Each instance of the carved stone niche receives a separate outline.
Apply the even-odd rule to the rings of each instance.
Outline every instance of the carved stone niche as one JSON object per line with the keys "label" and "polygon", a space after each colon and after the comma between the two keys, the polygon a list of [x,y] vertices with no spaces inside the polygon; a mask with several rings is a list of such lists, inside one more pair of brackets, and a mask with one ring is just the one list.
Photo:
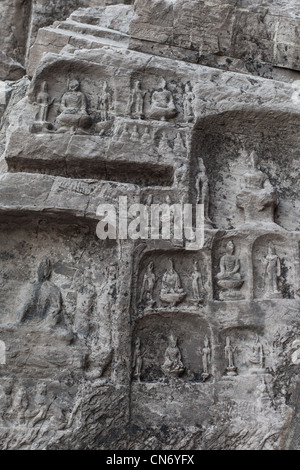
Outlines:
{"label": "carved stone niche", "polygon": [[[212,378],[214,369],[212,354],[207,354],[207,365],[203,359],[203,350],[207,344],[206,339],[208,339],[208,346],[211,351],[211,345],[212,337],[208,323],[194,314],[177,312],[173,313],[156,314],[145,317],[137,321],[135,325],[132,345],[133,369],[132,379],[141,383],[164,383],[203,382],[208,379]],[[141,360],[140,377],[137,377],[136,370],[136,358],[137,342],[140,346],[139,356]],[[207,375],[204,378],[204,371]]]}
{"label": "carved stone niche", "polygon": [[[1,400],[0,415],[0,422],[1,428],[6,430],[6,433],[1,436],[1,443],[4,448],[13,449],[24,448],[23,446],[33,445],[38,431],[42,425],[46,425],[51,434],[56,426],[56,433],[58,428],[63,429],[66,427],[69,416],[74,404],[74,398],[77,388],[71,378],[61,376],[59,381],[51,379],[47,380],[36,377],[27,377],[20,380],[12,381],[10,377],[3,376],[0,391]],[[49,421],[53,426],[53,430],[49,425]]]}
{"label": "carved stone niche", "polygon": [[[108,348],[111,343],[111,312],[103,309],[99,312],[97,308],[97,299],[94,294],[102,291],[109,281],[105,267],[117,258],[115,245],[100,248],[99,241],[95,237],[96,224],[86,225],[72,219],[60,223],[46,218],[40,219],[32,219],[23,224],[7,224],[0,233],[1,246],[0,257],[2,261],[1,272],[0,294],[2,299],[0,328],[1,336],[7,347],[6,361],[11,375],[18,378],[28,374],[36,374],[40,377],[52,379],[54,375],[65,374],[71,369],[78,382],[83,377],[86,354],[94,355],[98,352],[99,340]],[[16,261],[21,260],[22,268]],[[99,358],[99,370],[102,365]],[[82,245],[86,248],[83,254]]]}
{"label": "carved stone niche", "polygon": [[194,310],[198,311],[200,306],[206,303],[210,295],[211,288],[209,283],[210,271],[210,257],[207,250],[203,250],[199,252],[171,251],[166,251],[152,251],[144,255],[139,264],[139,272],[137,280],[136,295],[136,306],[139,313],[146,314],[164,310]]}
{"label": "carved stone niche", "polygon": [[294,262],[298,259],[297,250],[297,243],[293,238],[292,234],[286,234],[285,236],[266,234],[257,238],[253,246],[252,261],[253,259],[253,276],[254,298],[264,300],[287,299],[293,299],[295,296],[295,290],[297,286],[297,278],[298,274],[296,269],[297,263]]}
{"label": "carved stone niche", "polygon": [[[246,221],[256,229],[258,225],[272,225],[272,229],[283,227],[288,230],[299,230],[299,206],[294,202],[300,198],[299,187],[297,183],[299,176],[299,144],[298,140],[299,116],[277,110],[270,113],[262,111],[260,107],[250,104],[244,110],[236,109],[228,110],[217,115],[204,117],[197,121],[193,130],[191,149],[192,158],[195,163],[198,156],[202,156],[210,184],[210,217],[215,225],[220,229],[229,229],[245,225],[245,215],[249,216]],[[258,158],[258,169],[249,168],[249,158],[253,150],[257,150]],[[261,182],[265,188],[245,188],[245,178],[246,174],[246,186],[259,183],[259,178],[263,176],[270,180]],[[273,219],[276,202],[273,193],[274,189],[279,195],[279,205],[275,212],[274,224]],[[247,214],[245,214],[244,203],[247,203]],[[191,181],[194,176],[191,168]],[[243,195],[238,200],[237,195]],[[251,199],[257,205],[251,204]]]}
{"label": "carved stone niche", "polygon": [[231,238],[229,233],[224,239],[216,239],[212,250],[213,262],[213,274],[214,296],[215,300],[228,301],[236,301],[243,300],[249,297],[249,287],[248,280],[249,262],[248,245],[247,240],[244,240],[242,236],[236,236],[236,234]]}
{"label": "carved stone niche", "polygon": [[[48,64],[35,78],[29,92],[29,102],[34,106],[35,114],[35,121],[31,129],[35,133],[43,133],[47,132],[73,134],[100,134],[109,127],[109,122],[115,118],[115,91],[114,78],[100,65],[90,63],[85,65],[70,56],[68,59],[62,61],[53,68],[52,64]],[[100,77],[100,80],[93,77]]]}
{"label": "carved stone niche", "polygon": [[236,327],[228,328],[220,333],[218,361],[219,371],[225,377],[236,377],[252,375],[267,375],[267,368],[272,368],[272,352],[271,347],[265,339],[263,329],[254,325],[247,327]]}

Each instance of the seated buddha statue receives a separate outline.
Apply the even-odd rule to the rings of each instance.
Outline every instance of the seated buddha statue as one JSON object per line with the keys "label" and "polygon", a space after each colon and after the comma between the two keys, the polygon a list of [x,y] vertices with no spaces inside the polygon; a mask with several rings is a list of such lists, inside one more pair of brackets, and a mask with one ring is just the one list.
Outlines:
{"label": "seated buddha statue", "polygon": [[229,241],[226,246],[225,250],[225,254],[221,257],[220,262],[220,272],[217,274],[218,284],[225,292],[222,292],[220,295],[221,300],[232,299],[238,297],[237,291],[240,289],[244,282],[240,273],[240,260],[234,255],[235,247],[233,241]]}
{"label": "seated buddha statue", "polygon": [[175,118],[178,113],[174,103],[172,93],[167,89],[167,85],[165,80],[163,80],[163,86],[162,90],[158,90],[154,92],[152,96],[151,107],[149,117],[154,120],[160,120],[164,121]]}
{"label": "seated buddha statue", "polygon": [[87,112],[87,103],[86,96],[80,90],[80,84],[78,80],[72,80],[69,84],[69,89],[62,97],[60,108],[60,113],[56,120],[57,131],[60,133],[71,131],[78,133],[87,133],[86,130],[90,128],[92,124],[92,120]]}
{"label": "seated buddha statue", "polygon": [[167,270],[164,274],[162,280],[162,285],[160,294],[160,298],[163,302],[168,303],[172,307],[179,303],[186,297],[186,293],[184,291],[181,286],[180,278],[177,272],[175,271],[173,261],[172,259],[169,259],[169,266]]}

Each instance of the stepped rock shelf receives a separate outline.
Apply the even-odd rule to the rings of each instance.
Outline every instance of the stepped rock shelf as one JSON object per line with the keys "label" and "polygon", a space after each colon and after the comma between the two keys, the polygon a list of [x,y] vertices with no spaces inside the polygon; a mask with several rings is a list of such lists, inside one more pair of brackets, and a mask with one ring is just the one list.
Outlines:
{"label": "stepped rock shelf", "polygon": [[[186,450],[299,449],[300,283],[300,103],[298,33],[300,10],[296,2],[277,1],[255,2],[246,1],[162,0],[126,2],[75,1],[55,13],[41,0],[32,6],[24,43],[13,49],[3,41],[5,81],[13,69],[0,100],[0,220],[1,299],[0,318],[0,449]],[[164,204],[175,219],[175,204],[203,204],[204,245],[191,250],[186,238],[177,239],[171,230],[170,240],[132,239],[100,240],[97,234],[99,204],[116,207],[125,196],[129,204]],[[44,23],[37,27],[42,9],[48,12]],[[4,1],[1,14],[10,17]],[[252,28],[254,40],[250,41],[247,31]],[[22,7],[24,21],[30,14]]]}

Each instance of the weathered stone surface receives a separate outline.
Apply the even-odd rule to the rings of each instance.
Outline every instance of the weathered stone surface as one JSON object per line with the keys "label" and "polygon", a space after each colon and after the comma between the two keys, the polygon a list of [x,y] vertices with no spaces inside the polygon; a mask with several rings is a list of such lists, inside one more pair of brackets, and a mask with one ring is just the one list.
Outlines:
{"label": "weathered stone surface", "polygon": [[25,70],[23,66],[9,57],[2,51],[0,51],[0,80],[5,80],[16,81],[23,77],[25,74]]}
{"label": "weathered stone surface", "polygon": [[[29,75],[16,82],[4,82],[1,129],[0,204],[1,315],[0,328],[0,445],[1,449],[224,450],[299,449],[300,279],[300,221],[299,156],[300,88],[298,80],[297,27],[286,28],[286,23],[297,24],[298,10],[295,2],[212,1],[137,0],[132,7],[131,2],[70,2],[53,15],[53,4],[35,2],[32,12],[48,12],[28,56]],[[158,206],[164,204],[158,230],[163,232],[169,214],[178,223],[177,204],[203,204],[204,244],[192,245],[188,231],[178,235],[173,226],[165,240],[143,233],[143,215]],[[117,237],[101,239],[101,228]],[[102,220],[111,210],[116,218]],[[48,27],[50,17],[59,21]],[[129,236],[123,236],[124,221]]]}
{"label": "weathered stone surface", "polygon": [[[55,21],[60,21],[68,17],[72,12],[81,7],[87,7],[112,5],[125,2],[118,0],[55,0],[50,2],[46,0],[2,0],[0,4],[0,14],[1,26],[0,39],[1,49],[20,63],[24,64],[30,47],[33,43],[40,28],[51,25]],[[126,3],[131,3],[131,0]]]}
{"label": "weathered stone surface", "polygon": [[184,60],[224,69],[250,73],[268,78],[276,77],[278,73],[277,67],[295,70],[299,71],[299,34],[298,29],[300,13],[298,1],[287,2],[277,1],[252,2],[232,0],[225,2],[200,0],[190,1],[156,0],[149,2],[145,0],[136,0],[135,5],[135,16],[131,25],[130,33],[131,37],[130,47],[140,51]]}
{"label": "weathered stone surface", "polygon": [[97,49],[108,46],[113,46],[123,48],[127,48],[129,43],[129,27],[133,14],[132,6],[122,5],[117,6],[110,6],[99,8],[80,9],[76,11],[65,21],[56,23],[53,27],[41,28],[38,33],[36,40],[31,48],[28,63],[28,74],[32,76],[44,53],[58,53],[63,49],[74,51],[78,48],[93,49]]}

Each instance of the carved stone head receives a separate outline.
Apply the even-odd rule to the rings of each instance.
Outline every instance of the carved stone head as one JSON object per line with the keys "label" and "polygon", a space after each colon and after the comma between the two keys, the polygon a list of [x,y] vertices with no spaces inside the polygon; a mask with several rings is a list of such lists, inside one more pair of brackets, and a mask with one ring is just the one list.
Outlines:
{"label": "carved stone head", "polygon": [[174,271],[174,262],[172,258],[169,258],[168,263],[168,270],[170,271]]}
{"label": "carved stone head", "polygon": [[276,252],[275,247],[271,241],[268,246],[268,254],[271,255],[276,255]]}
{"label": "carved stone head", "polygon": [[202,158],[199,158],[198,161],[199,170],[201,173],[205,173],[206,171],[206,169]]}
{"label": "carved stone head", "polygon": [[152,260],[148,265],[148,271],[152,272],[154,268],[154,263]]}
{"label": "carved stone head", "polygon": [[175,337],[172,333],[169,340],[169,342],[170,346],[175,348],[176,346],[177,348],[177,341],[178,341],[177,337]]}
{"label": "carved stone head", "polygon": [[235,250],[235,246],[232,240],[231,240],[227,243],[226,248],[226,253],[231,255],[233,254]]}
{"label": "carved stone head", "polygon": [[71,80],[69,84],[69,90],[72,91],[78,91],[80,87],[80,84],[78,80],[74,79],[75,80]]}

